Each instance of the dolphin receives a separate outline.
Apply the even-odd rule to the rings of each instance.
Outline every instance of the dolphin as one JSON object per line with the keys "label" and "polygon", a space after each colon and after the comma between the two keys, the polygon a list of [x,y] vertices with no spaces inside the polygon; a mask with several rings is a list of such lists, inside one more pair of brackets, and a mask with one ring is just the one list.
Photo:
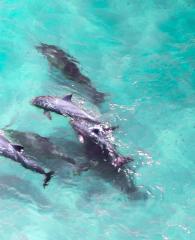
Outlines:
{"label": "dolphin", "polygon": [[23,146],[16,144],[11,143],[1,132],[0,137],[0,155],[13,160],[19,163],[25,168],[38,173],[45,175],[43,186],[46,187],[51,178],[54,174],[54,172],[52,171],[47,172],[33,161],[32,160],[27,158],[23,151],[24,150]]}
{"label": "dolphin", "polygon": [[8,136],[15,141],[23,146],[30,156],[37,158],[35,159],[39,159],[43,157],[45,159],[50,160],[53,162],[57,159],[65,161],[74,166],[76,164],[75,160],[69,157],[62,152],[59,147],[54,144],[49,138],[45,137],[42,136],[36,133],[30,132],[26,132],[10,129],[6,129],[5,131]]}
{"label": "dolphin", "polygon": [[115,130],[115,127],[111,128],[107,128],[102,124],[95,124],[91,122],[85,120],[81,120],[73,119],[70,122],[73,128],[79,136],[79,140],[81,143],[88,142],[92,145],[93,145],[97,148],[99,148],[100,152],[102,152],[109,164],[116,168],[119,168],[129,161],[133,161],[134,160],[130,157],[125,157],[120,155],[117,151],[116,147],[111,141],[112,137],[113,139],[112,132],[114,128]]}
{"label": "dolphin", "polygon": [[96,172],[96,174],[110,182],[114,183],[114,185],[120,188],[124,192],[128,194],[131,199],[146,199],[147,197],[146,195],[139,192],[138,189],[133,180],[134,172],[127,164],[129,161],[133,161],[133,157],[125,157],[121,155],[117,152],[116,146],[111,142],[112,132],[110,129],[106,128],[99,124],[93,125],[95,124],[82,120],[78,121],[78,120],[73,119],[70,121],[73,128],[78,135],[81,142],[84,143],[86,156],[88,162],[83,164],[83,166],[80,166],[80,171],[85,171],[91,169]]}
{"label": "dolphin", "polygon": [[104,101],[105,95],[105,94],[98,91],[92,86],[91,81],[88,77],[84,76],[80,71],[77,65],[78,61],[74,58],[56,46],[54,45],[50,45],[42,43],[38,46],[36,46],[36,49],[44,55],[47,59],[50,64],[61,71],[65,76],[67,78],[75,82],[79,83],[80,87],[82,84],[88,92],[88,94],[92,97],[94,104],[98,104]]}
{"label": "dolphin", "polygon": [[72,94],[68,95],[66,95],[66,96],[62,98],[50,96],[40,96],[33,99],[31,103],[35,106],[40,108],[44,109],[44,113],[51,121],[51,116],[50,112],[54,112],[61,115],[66,116],[77,119],[83,119],[87,120],[91,122],[97,123],[99,122],[96,118],[89,114],[78,106],[72,101]]}
{"label": "dolphin", "polygon": [[[37,162],[41,163],[45,167],[49,169],[53,169],[56,176],[64,179],[67,176],[68,170],[64,164],[64,162],[68,163],[71,167],[71,169],[74,174],[78,174],[82,171],[88,170],[88,165],[86,168],[86,164],[81,163],[68,156],[73,154],[75,158],[75,151],[81,154],[82,148],[79,148],[80,145],[76,145],[73,141],[62,141],[65,139],[57,139],[59,140],[58,146],[53,143],[51,138],[43,137],[36,133],[29,132],[25,132],[11,129],[7,129],[3,131],[5,131],[7,136],[12,140],[18,144],[22,145],[30,158]],[[66,154],[60,146],[68,146],[72,145],[67,149],[66,147]],[[74,151],[72,152],[70,151],[73,146]]]}

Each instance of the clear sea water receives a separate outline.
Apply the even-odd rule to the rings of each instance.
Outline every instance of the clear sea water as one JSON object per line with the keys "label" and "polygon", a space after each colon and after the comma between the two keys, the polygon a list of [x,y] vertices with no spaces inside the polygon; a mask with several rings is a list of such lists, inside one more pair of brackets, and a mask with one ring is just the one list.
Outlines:
{"label": "clear sea water", "polygon": [[[135,181],[137,186],[148,194],[148,200],[131,200],[111,183],[97,176],[93,171],[87,171],[78,176],[74,174],[71,166],[65,163],[53,163],[55,168],[59,170],[46,189],[42,187],[43,177],[25,169],[8,159],[1,157],[0,180],[0,240],[94,240],[98,239],[115,240],[156,240],[195,239],[195,143],[195,9],[195,2],[191,0],[122,0],[93,0],[45,1],[1,0],[0,5],[0,96],[1,110],[0,127],[3,128],[11,122],[11,128],[20,131],[30,131],[54,139],[66,152],[75,147],[71,154],[78,162],[83,159],[83,150],[69,124],[69,120],[53,114],[53,121],[47,120],[40,110],[30,105],[30,101],[33,97],[46,94],[62,96],[71,91],[67,87],[58,84],[45,58],[38,53],[34,47],[41,42],[57,45],[79,60],[83,73],[90,77],[98,90],[109,93],[106,102],[100,108],[104,118],[121,126],[115,135],[120,153],[134,156],[136,168]],[[100,111],[87,101],[84,106],[92,111]],[[47,159],[39,163],[47,168]],[[75,94],[74,99],[80,98]]]}

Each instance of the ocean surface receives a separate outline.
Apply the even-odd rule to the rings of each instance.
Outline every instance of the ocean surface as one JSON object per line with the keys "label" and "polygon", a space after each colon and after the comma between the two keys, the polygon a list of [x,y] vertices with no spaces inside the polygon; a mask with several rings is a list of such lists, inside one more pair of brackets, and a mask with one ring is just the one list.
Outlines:
{"label": "ocean surface", "polygon": [[52,113],[53,120],[49,121],[40,110],[30,104],[31,98],[41,95],[63,96],[73,91],[65,84],[66,79],[50,67],[47,61],[35,48],[40,42],[56,45],[77,59],[82,73],[89,77],[97,89],[108,94],[105,102],[99,108],[82,96],[81,90],[76,90],[72,98],[89,111],[101,115],[102,119],[120,127],[115,133],[115,141],[121,154],[133,156],[134,180],[135,184],[146,197],[131,198],[109,181],[101,177],[92,169],[77,175],[70,164],[56,159],[49,165],[46,154],[35,160],[46,169],[52,165],[56,172],[55,176],[50,182],[47,188],[42,187],[43,177],[26,169],[9,159],[0,156],[0,240],[167,240],[195,240],[195,87],[195,0],[122,0],[71,0],[45,1],[1,0],[0,5],[0,99],[1,109],[0,128],[4,130],[9,129],[25,132],[32,132],[49,138],[66,153],[80,163],[85,161],[83,149],[69,123],[69,119]]}

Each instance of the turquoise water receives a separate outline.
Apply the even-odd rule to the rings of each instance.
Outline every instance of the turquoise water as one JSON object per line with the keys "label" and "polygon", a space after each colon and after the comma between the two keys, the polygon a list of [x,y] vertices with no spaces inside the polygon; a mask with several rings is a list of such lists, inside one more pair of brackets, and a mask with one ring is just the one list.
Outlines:
{"label": "turquoise water", "polygon": [[[42,177],[25,169],[8,159],[1,157],[0,184],[0,240],[76,240],[102,239],[111,240],[142,239],[156,240],[195,239],[195,169],[194,165],[195,145],[195,73],[195,2],[191,0],[150,0],[146,1],[140,0],[101,0],[37,1],[8,0],[0,2],[0,76],[1,128],[12,122],[11,128],[20,131],[31,131],[53,139],[66,151],[71,150],[76,143],[72,156],[79,161],[84,160],[83,150],[69,125],[68,120],[56,115],[51,122],[43,116],[42,112],[28,104],[33,97],[43,94],[62,96],[69,92],[67,87],[58,85],[45,59],[33,47],[41,42],[57,45],[68,52],[79,60],[83,73],[90,77],[98,90],[109,93],[107,100],[99,109],[87,102],[83,105],[92,111],[103,112],[103,117],[121,126],[115,135],[120,151],[126,155],[132,154],[135,159],[136,170],[135,183],[149,196],[147,200],[131,200],[111,183],[99,177],[92,171],[85,172],[79,176],[75,176],[71,167],[65,163],[56,163],[57,174],[46,189],[42,189]],[[47,159],[39,163],[47,167]],[[74,99],[80,99],[76,93]]]}

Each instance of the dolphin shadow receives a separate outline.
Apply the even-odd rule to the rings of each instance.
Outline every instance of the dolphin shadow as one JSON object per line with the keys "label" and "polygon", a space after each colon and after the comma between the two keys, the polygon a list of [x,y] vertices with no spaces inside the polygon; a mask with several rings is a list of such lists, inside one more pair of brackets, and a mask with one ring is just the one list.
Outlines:
{"label": "dolphin shadow", "polygon": [[87,141],[84,145],[87,162],[89,163],[89,169],[92,170],[95,175],[103,179],[108,182],[109,182],[119,190],[126,194],[130,200],[147,200],[149,196],[148,195],[147,191],[145,191],[140,187],[136,185],[135,180],[135,173],[136,175],[135,169],[132,168],[130,163],[125,164],[120,170],[107,163],[107,161],[106,157],[102,151],[101,152],[97,145],[96,147],[95,145],[88,142]]}
{"label": "dolphin shadow", "polygon": [[50,201],[45,197],[41,191],[40,191],[29,181],[16,176],[10,175],[2,175],[4,176],[0,176],[0,194],[1,198],[7,199],[10,198],[16,199],[25,203],[35,205],[41,210],[48,211],[46,210],[51,210],[52,207]]}

